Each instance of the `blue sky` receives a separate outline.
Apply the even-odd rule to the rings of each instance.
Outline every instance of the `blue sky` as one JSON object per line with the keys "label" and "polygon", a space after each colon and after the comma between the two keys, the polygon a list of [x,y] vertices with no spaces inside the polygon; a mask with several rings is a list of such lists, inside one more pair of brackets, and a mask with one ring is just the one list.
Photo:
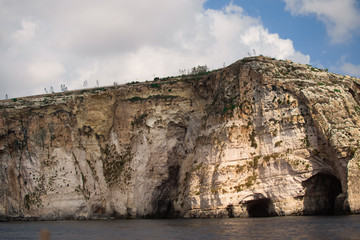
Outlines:
{"label": "blue sky", "polygon": [[44,93],[52,87],[56,92],[60,91],[60,85],[65,84],[69,90],[84,88],[84,80],[88,87],[94,87],[98,81],[101,86],[137,81],[151,80],[155,76],[164,77],[179,74],[179,70],[207,64],[212,70],[230,64],[245,57],[255,49],[256,53],[281,59],[288,59],[322,68],[327,68],[332,72],[360,77],[360,0],[194,0],[121,0],[80,0],[44,1],[0,0],[0,100],[7,94],[10,98]]}

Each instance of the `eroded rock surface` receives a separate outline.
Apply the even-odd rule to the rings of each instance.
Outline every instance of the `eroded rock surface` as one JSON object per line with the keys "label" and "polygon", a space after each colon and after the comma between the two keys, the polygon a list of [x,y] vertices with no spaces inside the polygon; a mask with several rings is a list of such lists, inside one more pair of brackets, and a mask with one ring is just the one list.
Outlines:
{"label": "eroded rock surface", "polygon": [[360,154],[358,150],[360,137],[360,80],[330,73],[304,65],[262,57],[254,57],[241,60],[228,67],[202,75],[168,78],[150,82],[14,99],[0,102],[0,218],[31,219],[81,219],[111,217],[233,217],[312,214],[355,213],[360,212]]}

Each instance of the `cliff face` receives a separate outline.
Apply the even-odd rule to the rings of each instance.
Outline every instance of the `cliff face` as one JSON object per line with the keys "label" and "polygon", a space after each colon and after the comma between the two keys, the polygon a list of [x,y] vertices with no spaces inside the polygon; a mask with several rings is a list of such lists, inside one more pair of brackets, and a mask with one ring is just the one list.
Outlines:
{"label": "cliff face", "polygon": [[360,213],[360,154],[358,150],[360,137],[360,80],[330,73],[304,65],[262,57],[255,57],[241,60],[228,67],[200,76],[190,76],[162,79],[157,81],[16,99],[0,102],[0,214],[1,218],[78,219],[105,217],[222,217],[346,213]]}

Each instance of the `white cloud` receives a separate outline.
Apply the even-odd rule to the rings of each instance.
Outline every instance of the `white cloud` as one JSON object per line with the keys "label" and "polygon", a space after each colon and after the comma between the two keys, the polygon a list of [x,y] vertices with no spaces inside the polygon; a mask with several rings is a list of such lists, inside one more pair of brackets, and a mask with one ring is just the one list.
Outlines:
{"label": "white cloud", "polygon": [[[178,0],[174,1],[160,0],[132,0],[127,1],[109,0],[104,2],[99,0],[59,1],[47,1],[35,0],[30,2],[17,0],[10,1],[6,4],[0,0],[0,26],[3,30],[0,34],[0,99],[8,93],[9,97],[42,93],[44,87],[54,86],[55,90],[59,90],[60,83],[65,83],[70,89],[81,88],[85,79],[90,87],[95,86],[97,79],[101,85],[110,85],[114,82],[122,83],[130,81],[152,79],[154,74],[158,76],[177,75],[179,69],[190,68],[194,66],[206,64],[212,69],[222,67],[223,63],[229,64],[245,56],[254,49],[259,54],[306,63],[310,61],[309,56],[296,51],[290,39],[281,39],[278,34],[270,33],[262,24],[261,20],[247,15],[242,8],[231,3],[221,10],[203,9],[204,0]],[[20,40],[13,42],[11,37]]]}
{"label": "white cloud", "polygon": [[302,15],[315,14],[318,19],[323,22],[326,26],[327,32],[330,37],[334,43],[341,43],[351,39],[352,35],[360,33],[360,12],[357,6],[356,0],[283,0],[286,4],[286,10],[290,11],[294,15]]}
{"label": "white cloud", "polygon": [[346,57],[347,56],[343,55],[337,63],[336,65],[339,67],[332,67],[333,69],[343,73],[349,75],[357,77],[360,77],[360,65],[357,65],[347,62]]}
{"label": "white cloud", "polygon": [[360,78],[360,65],[358,65],[351,63],[347,61],[347,57],[344,55],[342,55],[339,60],[336,61],[335,65],[334,65],[330,67],[329,68],[331,72],[337,72],[343,74],[352,76]]}
{"label": "white cloud", "polygon": [[60,76],[65,70],[61,63],[60,64],[57,60],[49,59],[36,60],[32,61],[27,64],[26,69],[28,74],[28,78],[32,79],[32,82],[35,84],[41,83],[46,85],[47,82],[54,79],[59,80]]}
{"label": "white cloud", "polygon": [[351,63],[345,62],[341,65],[341,70],[345,73],[346,73],[352,76],[359,77],[360,77],[360,65],[356,65]]}
{"label": "white cloud", "polygon": [[14,35],[13,35],[15,40],[20,42],[21,44],[30,40],[34,37],[36,28],[36,24],[30,21],[22,20],[21,25],[22,28],[19,30],[15,31]]}
{"label": "white cloud", "polygon": [[253,49],[256,53],[271,56],[275,56],[280,59],[290,59],[296,62],[303,63],[305,64],[310,62],[310,55],[304,55],[294,49],[292,41],[289,39],[281,39],[278,34],[270,34],[267,29],[264,29],[261,25],[251,27],[245,31],[246,32],[240,36],[244,45],[249,47],[249,49]]}

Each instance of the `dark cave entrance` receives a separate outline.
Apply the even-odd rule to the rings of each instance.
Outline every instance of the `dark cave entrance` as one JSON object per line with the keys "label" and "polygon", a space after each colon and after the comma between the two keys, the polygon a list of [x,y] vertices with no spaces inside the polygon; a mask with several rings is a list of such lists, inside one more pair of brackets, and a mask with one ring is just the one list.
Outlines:
{"label": "dark cave entrance", "polygon": [[164,180],[161,185],[156,188],[153,194],[153,200],[154,212],[146,216],[146,218],[175,218],[179,216],[179,212],[175,211],[173,203],[178,195],[178,177],[180,166],[177,165],[173,166],[169,166],[168,171],[169,171],[169,175],[168,179]]}
{"label": "dark cave entrance", "polygon": [[274,206],[271,200],[266,198],[264,199],[260,199],[248,201],[246,204],[247,206],[247,210],[249,217],[267,217],[276,216],[275,209],[274,211]]}
{"label": "dark cave entrance", "polygon": [[342,189],[340,181],[336,177],[332,175],[322,173],[318,173],[302,183],[305,189],[304,202],[304,215],[331,215],[335,214],[335,209],[343,209],[343,201],[336,201],[337,196],[342,193]]}

